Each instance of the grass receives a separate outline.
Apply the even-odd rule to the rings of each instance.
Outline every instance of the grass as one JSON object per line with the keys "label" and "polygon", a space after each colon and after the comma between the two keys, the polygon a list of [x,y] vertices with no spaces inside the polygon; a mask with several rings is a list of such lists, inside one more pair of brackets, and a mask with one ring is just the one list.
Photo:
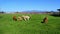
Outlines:
{"label": "grass", "polygon": [[[13,22],[12,17],[15,15],[18,17],[18,16],[22,16],[23,14],[0,14],[0,34],[60,34],[60,17],[56,17],[44,14],[24,14],[24,15],[28,15],[32,17],[31,18],[29,21],[14,21]],[[48,20],[49,19],[47,24],[41,23],[42,19],[46,16],[48,16]]]}

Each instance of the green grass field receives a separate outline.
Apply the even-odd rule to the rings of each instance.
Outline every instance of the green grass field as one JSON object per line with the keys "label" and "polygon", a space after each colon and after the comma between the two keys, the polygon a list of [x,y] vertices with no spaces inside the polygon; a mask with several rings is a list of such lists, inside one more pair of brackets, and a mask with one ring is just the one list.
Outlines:
{"label": "green grass field", "polygon": [[[17,17],[22,15],[24,14],[1,14],[0,15],[0,34],[60,34],[60,17],[56,17],[44,14],[25,14],[24,15],[28,15],[32,18],[28,21],[23,21],[25,20],[21,21],[13,21],[12,18],[14,15],[18,16]],[[47,24],[43,23],[41,23],[42,19],[46,16],[48,16],[48,23]]]}

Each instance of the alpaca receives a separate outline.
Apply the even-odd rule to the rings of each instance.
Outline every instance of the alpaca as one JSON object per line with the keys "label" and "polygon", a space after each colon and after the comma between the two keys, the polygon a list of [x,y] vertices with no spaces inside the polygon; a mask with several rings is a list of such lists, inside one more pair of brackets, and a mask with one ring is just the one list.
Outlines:
{"label": "alpaca", "polygon": [[47,23],[48,21],[48,17],[45,17],[42,22],[43,23]]}
{"label": "alpaca", "polygon": [[29,16],[25,16],[23,15],[22,17],[25,21],[30,19],[30,17]]}
{"label": "alpaca", "polygon": [[18,20],[20,21],[23,20],[22,17],[18,17],[17,21]]}
{"label": "alpaca", "polygon": [[13,16],[13,20],[17,21],[17,20],[16,16]]}

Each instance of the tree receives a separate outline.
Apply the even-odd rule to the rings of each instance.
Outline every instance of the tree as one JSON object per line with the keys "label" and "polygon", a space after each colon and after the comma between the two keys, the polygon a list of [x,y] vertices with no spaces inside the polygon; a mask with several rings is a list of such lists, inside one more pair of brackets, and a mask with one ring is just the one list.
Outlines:
{"label": "tree", "polygon": [[2,14],[6,12],[2,11],[0,13],[2,13]]}
{"label": "tree", "polygon": [[60,9],[56,9],[59,11],[60,11]]}
{"label": "tree", "polygon": [[60,14],[60,9],[56,9],[59,11],[59,16]]}

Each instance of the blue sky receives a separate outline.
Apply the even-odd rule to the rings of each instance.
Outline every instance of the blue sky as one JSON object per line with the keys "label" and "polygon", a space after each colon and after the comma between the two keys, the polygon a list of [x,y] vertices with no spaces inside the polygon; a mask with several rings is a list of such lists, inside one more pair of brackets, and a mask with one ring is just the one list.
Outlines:
{"label": "blue sky", "polygon": [[56,11],[59,7],[60,9],[60,0],[0,0],[0,11],[12,12],[13,10],[13,12],[16,11],[24,11],[31,10],[35,10],[48,11],[52,11],[50,10]]}

